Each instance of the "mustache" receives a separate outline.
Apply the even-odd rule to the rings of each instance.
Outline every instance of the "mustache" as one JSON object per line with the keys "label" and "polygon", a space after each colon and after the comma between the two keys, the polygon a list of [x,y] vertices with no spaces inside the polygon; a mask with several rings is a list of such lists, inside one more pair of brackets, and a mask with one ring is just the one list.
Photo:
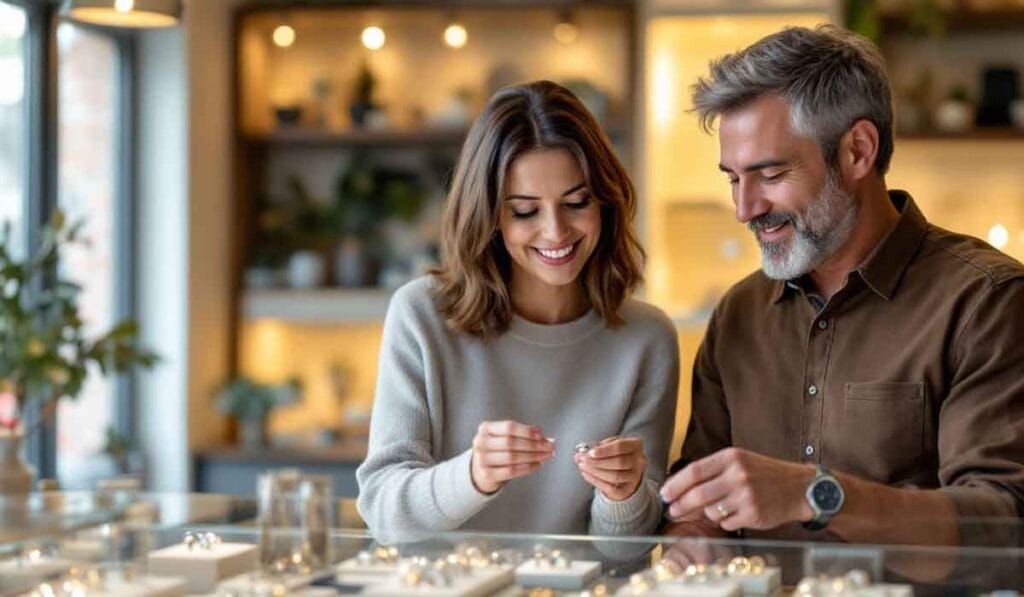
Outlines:
{"label": "mustache", "polygon": [[748,227],[752,232],[756,233],[762,230],[776,227],[786,223],[792,223],[796,226],[797,220],[795,214],[779,210],[773,210],[773,211],[753,219],[747,223]]}

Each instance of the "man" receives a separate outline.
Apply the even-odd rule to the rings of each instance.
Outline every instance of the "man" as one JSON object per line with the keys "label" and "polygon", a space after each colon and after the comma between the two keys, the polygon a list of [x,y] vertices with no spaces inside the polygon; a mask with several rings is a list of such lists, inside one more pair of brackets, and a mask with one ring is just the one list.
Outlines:
{"label": "man", "polygon": [[856,35],[828,26],[812,30],[792,27],[717,61],[695,87],[694,106],[705,130],[719,120],[720,166],[731,184],[737,219],[754,231],[761,248],[763,269],[732,287],[715,309],[694,366],[692,417],[680,459],[661,491],[673,535],[760,529],[775,537],[829,538],[856,542],[952,545],[964,540],[959,520],[976,517],[1016,517],[1024,513],[1024,266],[981,241],[930,225],[907,193],[886,190],[885,176],[893,149],[891,94],[878,49]]}

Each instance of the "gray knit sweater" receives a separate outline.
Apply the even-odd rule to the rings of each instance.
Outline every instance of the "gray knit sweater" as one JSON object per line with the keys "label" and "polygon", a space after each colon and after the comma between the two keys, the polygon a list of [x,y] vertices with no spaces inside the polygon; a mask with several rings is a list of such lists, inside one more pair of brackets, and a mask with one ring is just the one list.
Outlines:
{"label": "gray knit sweater", "polygon": [[[507,332],[486,341],[448,329],[434,299],[435,280],[425,276],[406,285],[394,295],[386,316],[367,458],[356,471],[359,485],[358,509],[377,539],[384,542],[419,540],[434,531],[459,530],[616,535],[638,535],[654,533],[662,514],[657,490],[664,479],[673,427],[679,373],[677,336],[671,321],[658,308],[629,299],[619,311],[626,323],[612,330],[594,310],[574,322],[543,326],[516,317]],[[545,436],[556,438],[556,456],[535,474],[511,481],[493,496],[476,491],[470,477],[471,442],[481,421],[507,419],[542,427]],[[573,461],[573,446],[582,440],[591,443],[616,435],[642,438],[649,463],[645,482],[633,496],[617,503],[608,500],[582,479]]]}

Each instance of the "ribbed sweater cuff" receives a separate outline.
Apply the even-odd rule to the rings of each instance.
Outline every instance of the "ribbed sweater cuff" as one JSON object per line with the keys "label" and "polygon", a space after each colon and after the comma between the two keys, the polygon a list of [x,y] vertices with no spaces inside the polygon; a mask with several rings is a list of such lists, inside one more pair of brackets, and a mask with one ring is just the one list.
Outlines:
{"label": "ribbed sweater cuff", "polygon": [[471,481],[471,462],[472,450],[470,449],[453,458],[436,465],[433,480],[433,491],[437,506],[441,513],[456,525],[460,525],[479,511],[490,501],[500,493],[486,494],[479,492]]}
{"label": "ribbed sweater cuff", "polygon": [[634,493],[634,494],[622,501],[612,501],[608,499],[599,491],[595,491],[593,516],[618,527],[632,525],[649,513],[652,506],[660,509],[660,501],[657,497],[649,479],[645,479]]}

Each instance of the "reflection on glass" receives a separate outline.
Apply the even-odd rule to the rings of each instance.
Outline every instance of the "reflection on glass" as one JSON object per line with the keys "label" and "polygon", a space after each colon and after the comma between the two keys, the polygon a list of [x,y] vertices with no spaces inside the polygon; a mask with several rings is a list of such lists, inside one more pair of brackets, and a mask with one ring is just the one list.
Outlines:
{"label": "reflection on glass", "polygon": [[26,119],[24,51],[26,31],[26,17],[22,9],[0,2],[0,93],[0,222],[9,222],[12,227],[12,247],[19,251],[24,243],[24,178],[26,145],[24,124]]}
{"label": "reflection on glass", "polygon": [[[116,116],[117,54],[113,40],[99,33],[63,22],[57,29],[58,63],[58,139],[59,203],[71,222],[85,219],[84,235],[89,245],[71,247],[62,256],[62,265],[69,277],[82,286],[81,312],[88,333],[92,336],[113,324],[115,316],[114,285],[116,266],[115,244],[116,141],[117,127]],[[106,429],[113,423],[113,381],[99,377],[98,372],[92,372],[76,403],[62,402],[58,410],[58,475],[64,487],[83,487],[96,477],[117,475],[109,460],[97,457],[103,448]]]}

